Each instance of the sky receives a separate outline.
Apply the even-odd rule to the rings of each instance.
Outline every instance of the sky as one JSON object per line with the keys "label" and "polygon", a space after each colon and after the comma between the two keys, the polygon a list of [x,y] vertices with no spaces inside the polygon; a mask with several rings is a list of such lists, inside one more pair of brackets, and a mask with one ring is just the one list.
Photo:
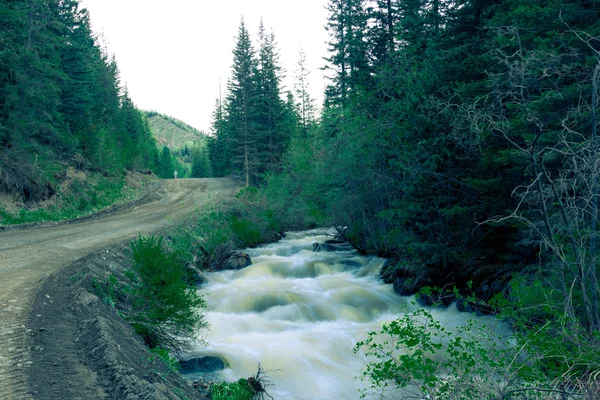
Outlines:
{"label": "sky", "polygon": [[304,48],[310,73],[309,83],[312,96],[321,104],[325,83],[323,68],[327,54],[327,33],[324,27],[327,19],[326,0],[169,0],[80,0],[81,5],[89,10],[93,31],[101,36],[109,53],[114,55],[119,67],[122,84],[126,85],[131,98],[138,108],[157,111],[179,119],[201,130],[208,131],[219,90],[219,82],[224,94],[233,59],[232,52],[242,16],[252,37],[256,42],[261,16],[266,28],[273,30],[279,48],[280,64],[287,72],[283,82],[287,89],[292,89],[300,48]]}

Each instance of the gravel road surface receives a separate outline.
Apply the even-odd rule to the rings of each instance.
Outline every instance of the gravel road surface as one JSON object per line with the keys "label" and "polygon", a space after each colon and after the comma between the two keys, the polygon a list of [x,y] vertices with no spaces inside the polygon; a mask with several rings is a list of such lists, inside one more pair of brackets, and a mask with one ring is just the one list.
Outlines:
{"label": "gravel road surface", "polygon": [[36,291],[46,278],[64,266],[98,249],[135,238],[139,234],[146,234],[174,225],[179,220],[212,200],[232,196],[240,186],[228,178],[208,178],[201,179],[160,180],[154,191],[146,195],[146,200],[120,210],[77,222],[26,229],[0,231],[0,399],[14,400],[31,398],[27,386],[26,370],[33,361],[27,346],[28,331],[27,322]]}

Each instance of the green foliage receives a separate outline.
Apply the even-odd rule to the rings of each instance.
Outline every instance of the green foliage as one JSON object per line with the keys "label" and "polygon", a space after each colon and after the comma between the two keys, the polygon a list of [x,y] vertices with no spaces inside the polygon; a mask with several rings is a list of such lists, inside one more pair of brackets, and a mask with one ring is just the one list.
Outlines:
{"label": "green foliage", "polygon": [[197,147],[192,150],[193,154],[192,159],[192,165],[191,178],[204,178],[212,176],[212,171],[208,153],[208,150],[206,146]]}
{"label": "green foliage", "polygon": [[[408,312],[401,318],[383,325],[381,331],[369,333],[367,339],[357,343],[354,352],[363,351],[372,359],[363,371],[363,379],[370,381],[370,389],[363,391],[363,397],[371,392],[380,393],[387,392],[406,397],[414,396],[435,399],[473,399],[488,398],[521,399],[578,397],[585,398],[598,389],[595,379],[600,368],[597,356],[599,335],[586,330],[579,319],[565,313],[562,299],[545,276],[532,274],[527,276],[515,276],[506,295],[499,294],[488,304],[470,295],[466,300],[483,308],[496,311],[498,320],[511,325],[511,336],[494,333],[479,321],[472,320],[463,326],[448,328],[435,319],[431,312],[424,309]],[[445,292],[438,288],[425,288],[419,293],[441,299]],[[462,298],[455,287],[453,295]]]}
{"label": "green foliage", "polygon": [[104,304],[108,305],[112,308],[115,308],[117,301],[118,283],[118,279],[115,275],[111,273],[107,278],[103,280],[97,279],[92,279],[92,284],[97,294]]}
{"label": "green foliage", "polygon": [[227,88],[226,99],[217,99],[213,119],[212,130],[213,136],[208,143],[211,163],[216,176],[224,176],[232,173],[243,177],[247,186],[261,184],[266,173],[281,170],[281,158],[284,153],[290,137],[297,128],[297,119],[295,115],[294,103],[290,93],[287,103],[281,97],[281,69],[278,64],[274,33],[268,33],[262,23],[259,29],[259,49],[255,50],[243,19],[240,24],[233,53],[233,61],[231,75]]}
{"label": "green foliage", "polygon": [[69,181],[64,181],[59,188],[55,198],[55,202],[50,206],[33,209],[21,208],[17,214],[10,213],[0,208],[0,222],[5,225],[49,221],[58,221],[86,216],[118,203],[133,199],[140,192],[126,186],[124,178],[120,177],[116,178],[95,176],[85,180],[75,178]]}
{"label": "green foliage", "polygon": [[245,219],[241,219],[234,215],[230,219],[230,228],[232,232],[241,242],[244,247],[248,247],[258,245],[261,241],[261,231],[254,226],[252,221]]}
{"label": "green foliage", "polygon": [[150,352],[156,355],[164,364],[171,372],[177,373],[180,371],[180,367],[179,360],[171,355],[169,351],[163,348],[157,347],[150,349]]}
{"label": "green foliage", "polygon": [[226,203],[215,204],[198,211],[196,217],[190,220],[173,234],[171,245],[176,251],[182,263],[193,262],[196,267],[200,269],[212,270],[219,269],[233,251],[242,247],[254,246],[261,243],[270,242],[277,239],[281,227],[274,211],[268,208],[268,202],[260,190],[250,187],[241,190],[235,198],[230,200]]}
{"label": "green foliage", "polygon": [[164,249],[164,241],[162,237],[147,236],[139,238],[131,244],[133,255],[134,265],[133,270],[136,275],[137,281],[132,287],[132,305],[133,309],[128,318],[138,333],[143,336],[148,346],[152,348],[160,347],[176,352],[181,350],[181,346],[185,345],[185,337],[197,335],[198,330],[206,326],[203,315],[199,311],[205,304],[203,299],[196,289],[187,286],[183,266],[178,261],[177,255]]}
{"label": "green foliage", "polygon": [[235,382],[229,383],[225,382],[211,386],[211,400],[251,400],[254,395],[254,391],[247,379],[243,378]]}
{"label": "green foliage", "polygon": [[[541,398],[547,395],[546,390],[552,390],[553,385],[536,362],[536,358],[529,355],[510,337],[503,337],[472,321],[451,331],[435,319],[430,312],[424,309],[418,309],[394,321],[384,324],[380,332],[369,334],[367,339],[356,344],[355,352],[364,349],[365,353],[374,359],[363,371],[363,379],[369,380],[371,385],[370,391],[378,393],[389,391],[397,396],[436,399],[467,399],[512,398],[512,393],[518,393],[514,398]],[[363,398],[369,393],[365,390]]]}
{"label": "green foliage", "polygon": [[[564,384],[581,388],[588,377],[594,376],[600,369],[600,362],[597,357],[600,334],[596,331],[590,331],[585,325],[582,309],[578,315],[569,315],[564,308],[564,298],[556,288],[557,284],[556,277],[552,275],[532,274],[516,276],[510,281],[510,290],[507,295],[499,294],[489,303],[497,310],[499,318],[510,321],[517,335],[519,343],[523,345],[528,353],[538,356],[540,368],[544,370],[549,381],[560,381]],[[574,289],[574,301],[580,302],[581,293]]]}
{"label": "green foliage", "polygon": [[25,1],[18,0],[0,5],[0,13],[4,22],[1,37],[3,48],[0,57],[0,191],[16,195],[26,202],[45,200],[55,192],[55,188],[69,166],[99,171],[106,175],[118,175],[125,169],[155,168],[156,148],[145,120],[120,85],[116,63],[101,48],[91,29],[88,12],[74,0]]}

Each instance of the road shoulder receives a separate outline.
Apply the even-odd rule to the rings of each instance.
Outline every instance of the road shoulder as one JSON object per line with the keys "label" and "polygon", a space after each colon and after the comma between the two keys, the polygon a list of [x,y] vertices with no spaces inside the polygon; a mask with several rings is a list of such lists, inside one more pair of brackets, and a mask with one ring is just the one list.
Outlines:
{"label": "road shoulder", "polygon": [[166,368],[162,361],[149,352],[142,341],[130,325],[120,318],[116,311],[95,295],[93,288],[94,279],[104,279],[110,274],[125,270],[131,265],[129,248],[125,244],[104,249],[83,258],[54,274],[40,287],[36,294],[28,325],[31,329],[30,344],[34,361],[28,373],[28,385],[33,397],[40,400],[63,399],[180,399],[184,396],[190,399],[201,399],[200,394],[193,389],[190,382]]}

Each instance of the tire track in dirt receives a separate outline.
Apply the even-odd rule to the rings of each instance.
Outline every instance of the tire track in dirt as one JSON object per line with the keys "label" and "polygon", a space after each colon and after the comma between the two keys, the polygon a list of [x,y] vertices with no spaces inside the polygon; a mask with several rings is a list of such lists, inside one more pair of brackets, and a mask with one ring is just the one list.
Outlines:
{"label": "tire track in dirt", "polygon": [[36,291],[44,280],[62,267],[98,249],[131,239],[140,234],[150,233],[173,225],[179,220],[210,201],[232,196],[239,188],[238,184],[227,178],[167,180],[160,181],[151,201],[75,223],[21,230],[0,232],[0,399],[7,400],[33,399],[27,386],[27,368],[35,361],[31,356],[31,349],[27,347],[30,333],[26,325]]}

